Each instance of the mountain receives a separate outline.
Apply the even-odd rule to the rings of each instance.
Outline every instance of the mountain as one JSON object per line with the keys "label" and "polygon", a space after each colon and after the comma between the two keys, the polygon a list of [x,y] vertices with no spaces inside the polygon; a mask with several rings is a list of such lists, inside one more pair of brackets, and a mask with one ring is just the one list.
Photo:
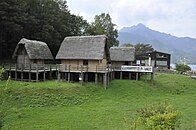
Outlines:
{"label": "mountain", "polygon": [[196,39],[187,37],[180,37],[172,36],[172,35],[157,31],[151,29],[140,23],[140,24],[133,26],[129,27],[125,27],[120,30],[119,31],[119,35],[118,39],[121,45],[125,43],[137,44],[138,43],[151,44],[155,50],[164,52],[169,53],[171,54],[172,58],[172,63],[186,62],[187,63],[192,64],[196,64]]}

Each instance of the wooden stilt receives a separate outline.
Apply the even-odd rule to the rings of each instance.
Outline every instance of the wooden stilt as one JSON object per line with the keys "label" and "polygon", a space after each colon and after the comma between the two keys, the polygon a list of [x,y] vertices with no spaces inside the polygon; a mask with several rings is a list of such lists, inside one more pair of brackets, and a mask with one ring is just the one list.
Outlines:
{"label": "wooden stilt", "polygon": [[98,77],[97,70],[97,66],[96,64],[96,68],[95,79],[95,84],[99,83],[98,82]]}
{"label": "wooden stilt", "polygon": [[86,72],[85,75],[85,82],[88,82],[88,72]]}
{"label": "wooden stilt", "polygon": [[122,81],[122,76],[123,72],[121,70],[120,72],[120,78]]}
{"label": "wooden stilt", "polygon": [[21,81],[23,81],[23,68],[24,70],[23,66],[24,67],[22,63],[21,68]]}
{"label": "wooden stilt", "polygon": [[66,82],[67,80],[67,73],[65,72],[64,76],[66,76],[64,78]]}
{"label": "wooden stilt", "polygon": [[147,81],[147,73],[145,73],[145,81]]}
{"label": "wooden stilt", "polygon": [[36,82],[40,81],[39,80],[39,74],[38,69],[38,65],[36,63]]}
{"label": "wooden stilt", "polygon": [[45,66],[44,64],[44,68],[43,77],[43,81],[45,81],[46,77]]}
{"label": "wooden stilt", "polygon": [[129,80],[131,80],[132,75],[130,71],[129,74]]}
{"label": "wooden stilt", "polygon": [[98,82],[98,75],[99,74],[95,73],[95,84],[99,83]]}
{"label": "wooden stilt", "polygon": [[60,65],[58,65],[57,73],[58,81],[60,81],[61,76],[60,69]]}
{"label": "wooden stilt", "polygon": [[103,80],[104,88],[107,89],[107,73],[103,74]]}
{"label": "wooden stilt", "polygon": [[29,81],[31,81],[31,63],[29,66]]}
{"label": "wooden stilt", "polygon": [[151,76],[151,81],[155,80],[154,79],[154,73],[152,71]]}
{"label": "wooden stilt", "polygon": [[83,85],[84,75],[83,70],[83,66],[81,64],[81,74],[79,78],[81,79],[79,79],[81,84],[82,85]]}
{"label": "wooden stilt", "polygon": [[50,81],[52,78],[52,68],[50,64],[49,69],[50,69],[49,76]]}
{"label": "wooden stilt", "polygon": [[9,69],[8,76],[11,77],[11,64],[9,64]]}
{"label": "wooden stilt", "polygon": [[115,71],[111,72],[113,73],[113,79],[115,79]]}
{"label": "wooden stilt", "polygon": [[15,68],[16,66],[15,73],[15,80],[17,80],[17,75],[18,65],[16,63]]}
{"label": "wooden stilt", "polygon": [[110,81],[110,69],[108,65],[107,70],[107,85],[109,85]]}
{"label": "wooden stilt", "polygon": [[58,65],[56,65],[56,73],[55,78],[58,79]]}
{"label": "wooden stilt", "polygon": [[68,72],[68,82],[70,82],[70,69],[71,65],[69,65]]}
{"label": "wooden stilt", "polygon": [[140,79],[139,78],[139,73],[137,71],[136,76],[136,80]]}

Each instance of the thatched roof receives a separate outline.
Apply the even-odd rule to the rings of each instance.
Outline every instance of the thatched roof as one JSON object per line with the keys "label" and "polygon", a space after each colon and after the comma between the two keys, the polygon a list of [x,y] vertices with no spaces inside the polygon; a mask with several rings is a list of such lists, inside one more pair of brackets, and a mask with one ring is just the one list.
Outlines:
{"label": "thatched roof", "polygon": [[46,43],[39,41],[34,40],[30,40],[23,38],[22,38],[17,45],[14,52],[12,57],[15,58],[18,54],[18,53],[20,46],[24,46],[25,50],[26,50],[27,54],[29,57],[29,59],[53,59],[52,53],[51,52],[49,48]]}
{"label": "thatched roof", "polygon": [[111,61],[134,61],[135,59],[135,48],[133,47],[111,47],[110,50],[110,57]]}
{"label": "thatched roof", "polygon": [[81,59],[96,60],[100,60],[104,58],[106,56],[107,59],[109,59],[109,50],[107,46],[107,37],[104,35],[98,35],[96,36],[78,36],[66,37],[63,41],[60,48],[58,53],[56,57],[56,59]]}

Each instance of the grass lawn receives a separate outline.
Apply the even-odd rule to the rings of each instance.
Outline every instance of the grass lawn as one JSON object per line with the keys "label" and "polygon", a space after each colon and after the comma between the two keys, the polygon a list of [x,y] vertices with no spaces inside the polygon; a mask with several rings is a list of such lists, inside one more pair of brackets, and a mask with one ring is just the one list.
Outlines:
{"label": "grass lawn", "polygon": [[[10,95],[6,100],[1,92],[1,102],[5,101],[3,106],[0,107],[6,109],[6,116],[5,116],[2,129],[5,130],[57,130],[95,130],[93,129],[102,130],[123,130],[129,129],[130,125],[127,121],[130,121],[136,117],[136,111],[141,108],[149,104],[164,102],[171,104],[183,114],[181,123],[182,123],[181,129],[189,128],[196,129],[196,80],[190,78],[182,75],[164,74],[155,73],[155,82],[140,80],[142,81],[116,80],[112,81],[107,90],[104,90],[101,85],[88,84],[81,86],[78,84],[64,83],[66,82],[49,81],[37,83],[10,81],[7,88],[7,94]],[[4,81],[0,81],[0,90],[2,93],[7,83]]]}

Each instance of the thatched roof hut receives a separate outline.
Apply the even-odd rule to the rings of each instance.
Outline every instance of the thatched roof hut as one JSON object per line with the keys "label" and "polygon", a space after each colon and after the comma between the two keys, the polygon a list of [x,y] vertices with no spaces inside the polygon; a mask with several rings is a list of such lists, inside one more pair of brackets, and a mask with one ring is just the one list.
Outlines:
{"label": "thatched roof hut", "polygon": [[135,48],[133,47],[111,47],[110,50],[110,57],[111,61],[127,61],[132,62],[130,61],[135,61]]}
{"label": "thatched roof hut", "polygon": [[107,46],[107,37],[104,35],[99,35],[95,36],[78,36],[66,37],[63,41],[60,48],[58,53],[56,57],[56,59],[71,59],[88,60],[100,60],[104,58],[108,59],[109,61],[109,50]]}
{"label": "thatched roof hut", "polygon": [[49,48],[46,43],[39,41],[34,40],[30,40],[23,38],[22,38],[17,45],[14,52],[12,57],[15,58],[17,57],[23,47],[24,47],[25,51],[26,49],[26,54],[27,54],[29,59],[32,60],[52,60],[53,58],[52,54]]}

